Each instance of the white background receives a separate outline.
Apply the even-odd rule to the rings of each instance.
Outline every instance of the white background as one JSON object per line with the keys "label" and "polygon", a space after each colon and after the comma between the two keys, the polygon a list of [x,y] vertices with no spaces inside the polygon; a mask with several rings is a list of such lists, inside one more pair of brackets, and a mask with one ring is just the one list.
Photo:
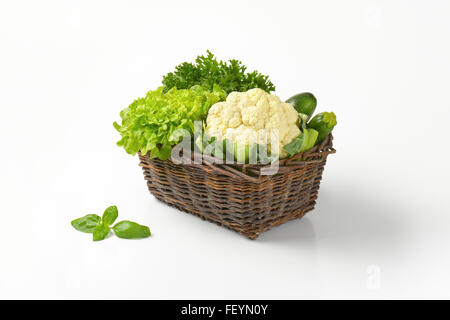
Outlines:
{"label": "white background", "polygon": [[[0,206],[0,298],[270,298],[450,298],[450,240],[449,147],[450,1],[246,1],[232,1],[2,1],[0,5],[0,105],[1,109]],[[315,210],[302,219],[273,229],[254,241],[166,206],[149,194],[138,161],[114,144],[120,137],[111,124],[133,99],[160,85],[161,77],[180,62],[193,59],[210,48],[221,59],[238,58],[251,68],[270,75],[282,100],[297,92],[312,91],[318,98],[318,111],[333,110],[339,119],[334,132],[336,154],[329,157]],[[144,240],[124,240],[113,237],[94,243],[89,235],[74,231],[69,221],[88,213],[100,214],[111,204],[119,206],[119,217],[149,225],[154,235]]]}

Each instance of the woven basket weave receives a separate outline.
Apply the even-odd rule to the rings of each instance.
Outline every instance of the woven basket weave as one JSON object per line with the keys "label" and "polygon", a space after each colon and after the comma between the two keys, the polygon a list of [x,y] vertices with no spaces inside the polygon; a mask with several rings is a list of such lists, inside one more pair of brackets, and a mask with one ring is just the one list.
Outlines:
{"label": "woven basket weave", "polygon": [[260,175],[263,165],[212,164],[207,157],[202,164],[175,164],[169,160],[152,159],[147,155],[139,154],[140,162],[149,190],[158,199],[180,210],[190,213],[238,232],[251,239],[255,239],[262,233],[274,227],[290,220],[300,218],[307,212],[314,208],[322,175],[328,154],[334,153],[331,133],[321,144],[306,152],[298,154],[291,158],[280,160],[278,174],[270,176]]}

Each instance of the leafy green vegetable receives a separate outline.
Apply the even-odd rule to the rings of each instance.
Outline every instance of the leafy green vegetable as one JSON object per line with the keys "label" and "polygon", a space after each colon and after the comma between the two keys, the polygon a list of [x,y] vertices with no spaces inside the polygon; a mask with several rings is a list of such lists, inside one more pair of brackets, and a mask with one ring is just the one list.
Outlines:
{"label": "leafy green vegetable", "polygon": [[[247,163],[249,162],[250,150],[250,146],[247,144],[242,144],[235,142],[234,145],[234,154],[235,160],[239,163]],[[256,151],[255,154],[256,156]]]}
{"label": "leafy green vegetable", "polygon": [[250,73],[246,73],[247,67],[243,65],[240,61],[232,59],[228,63],[223,61],[217,61],[213,54],[208,50],[206,56],[198,56],[194,63],[185,62],[177,66],[174,72],[170,73],[163,77],[164,93],[172,88],[187,89],[194,85],[201,85],[211,91],[216,84],[228,93],[235,91],[243,92],[253,88],[260,88],[268,92],[274,91],[275,87],[269,79],[267,75],[262,75],[257,70]]}
{"label": "leafy green vegetable", "polygon": [[293,141],[283,147],[283,149],[290,155],[288,156],[292,156],[300,152],[300,150],[302,147],[305,141],[304,136],[303,134],[298,135]]}
{"label": "leafy green vegetable", "polygon": [[234,141],[234,158],[237,162],[242,164],[247,163],[255,164],[259,162],[265,164],[278,159],[278,155],[271,155],[271,154],[266,145],[259,144],[255,143],[250,145],[248,144],[241,144]]}
{"label": "leafy green vegetable", "polygon": [[207,153],[213,155],[214,155],[215,144],[216,142],[216,137],[209,137],[205,134],[198,134],[195,140],[195,144],[198,150],[202,153]]}
{"label": "leafy green vegetable", "polygon": [[302,133],[298,136],[290,143],[286,145],[283,147],[285,151],[290,155],[288,156],[293,156],[298,153],[306,151],[312,148],[314,145],[318,136],[318,132],[316,130],[312,129],[306,129],[304,128]]}
{"label": "leafy green vegetable", "polygon": [[316,130],[309,128],[311,129],[304,129],[305,133],[306,131],[308,135],[306,139],[307,139],[307,142],[304,149],[301,149],[300,152],[303,152],[308,150],[312,148],[315,144],[317,140],[319,134]]}
{"label": "leafy green vegetable", "polygon": [[215,156],[217,158],[224,160],[235,160],[239,163],[249,163],[254,164],[259,162],[265,164],[278,159],[278,155],[271,155],[269,149],[264,145],[255,143],[251,145],[238,143],[227,139],[219,140],[215,137],[210,137],[206,134],[198,135],[195,141],[198,151]]}
{"label": "leafy green vegetable", "polygon": [[112,225],[118,216],[118,210],[116,206],[110,206],[105,210],[103,215],[102,218],[102,224],[108,226]]}
{"label": "leafy green vegetable", "polygon": [[93,233],[94,229],[100,224],[101,218],[101,217],[95,214],[89,214],[79,218],[72,221],[71,220],[71,224],[76,230],[87,233]]}
{"label": "leafy green vegetable", "polygon": [[94,229],[93,234],[93,241],[98,241],[103,240],[109,235],[110,231],[110,227],[104,224],[100,224]]}
{"label": "leafy green vegetable", "polygon": [[163,94],[163,87],[148,92],[144,98],[140,98],[136,100],[127,108],[121,111],[120,115],[122,119],[121,125],[114,121],[114,127],[121,133],[122,138],[117,144],[124,147],[127,152],[134,155],[140,150],[143,155],[150,151],[152,158],[158,158],[164,160],[170,157],[171,153],[172,147],[182,140],[181,136],[173,134],[176,129],[184,129],[192,133],[194,129],[194,121],[203,120],[205,119],[211,105],[226,98],[225,92],[217,86],[212,86],[211,91],[200,86],[194,86],[189,89],[181,89],[173,88]]}
{"label": "leafy green vegetable", "polygon": [[[104,211],[103,218],[94,214],[89,214],[83,217],[76,219],[71,222],[72,226],[79,231],[93,234],[93,241],[99,241],[105,239],[110,234],[111,230],[110,224],[111,226],[118,216],[118,210],[116,206],[110,206]],[[149,228],[130,221],[126,220],[118,223],[112,228],[117,236],[121,238],[133,239],[138,238],[144,238],[151,235]]]}
{"label": "leafy green vegetable", "polygon": [[117,236],[121,238],[130,239],[145,238],[150,236],[151,234],[150,229],[146,226],[140,225],[134,222],[128,221],[127,219],[116,224],[113,228],[114,232]]}

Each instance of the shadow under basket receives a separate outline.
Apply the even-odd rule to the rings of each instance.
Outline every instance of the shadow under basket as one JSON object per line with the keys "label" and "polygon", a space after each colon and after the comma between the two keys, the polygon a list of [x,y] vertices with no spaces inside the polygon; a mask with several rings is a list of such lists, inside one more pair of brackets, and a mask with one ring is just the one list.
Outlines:
{"label": "shadow under basket", "polygon": [[328,154],[336,153],[332,146],[331,133],[322,143],[307,151],[290,158],[280,160],[278,171],[275,175],[261,175],[261,169],[270,167],[267,165],[235,164],[213,164],[211,156],[204,158],[201,164],[176,164],[169,160],[151,159],[149,154],[143,155],[139,153],[140,165],[143,169],[149,190],[157,199],[180,210],[196,215],[203,219],[231,229],[251,239],[255,239],[262,233],[276,226],[291,220],[303,217],[305,213],[313,209],[315,205],[322,175]]}

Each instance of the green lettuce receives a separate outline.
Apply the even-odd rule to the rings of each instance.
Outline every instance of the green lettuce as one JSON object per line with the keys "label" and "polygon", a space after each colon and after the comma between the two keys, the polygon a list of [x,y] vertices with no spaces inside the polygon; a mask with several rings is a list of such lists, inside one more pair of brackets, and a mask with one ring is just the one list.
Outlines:
{"label": "green lettuce", "polygon": [[150,152],[151,158],[158,158],[164,160],[170,157],[173,146],[180,142],[183,137],[174,133],[177,129],[182,129],[186,130],[192,134],[194,130],[194,121],[203,121],[206,117],[210,107],[215,103],[226,99],[226,93],[216,85],[210,90],[200,86],[194,86],[189,89],[178,89],[174,87],[165,93],[163,93],[164,87],[160,87],[155,90],[148,92],[145,97],[136,99],[128,108],[124,109],[119,113],[122,120],[120,125],[115,121],[113,125],[120,134],[122,138],[117,142],[117,145],[123,147],[127,153],[134,155],[139,151],[143,154]]}

